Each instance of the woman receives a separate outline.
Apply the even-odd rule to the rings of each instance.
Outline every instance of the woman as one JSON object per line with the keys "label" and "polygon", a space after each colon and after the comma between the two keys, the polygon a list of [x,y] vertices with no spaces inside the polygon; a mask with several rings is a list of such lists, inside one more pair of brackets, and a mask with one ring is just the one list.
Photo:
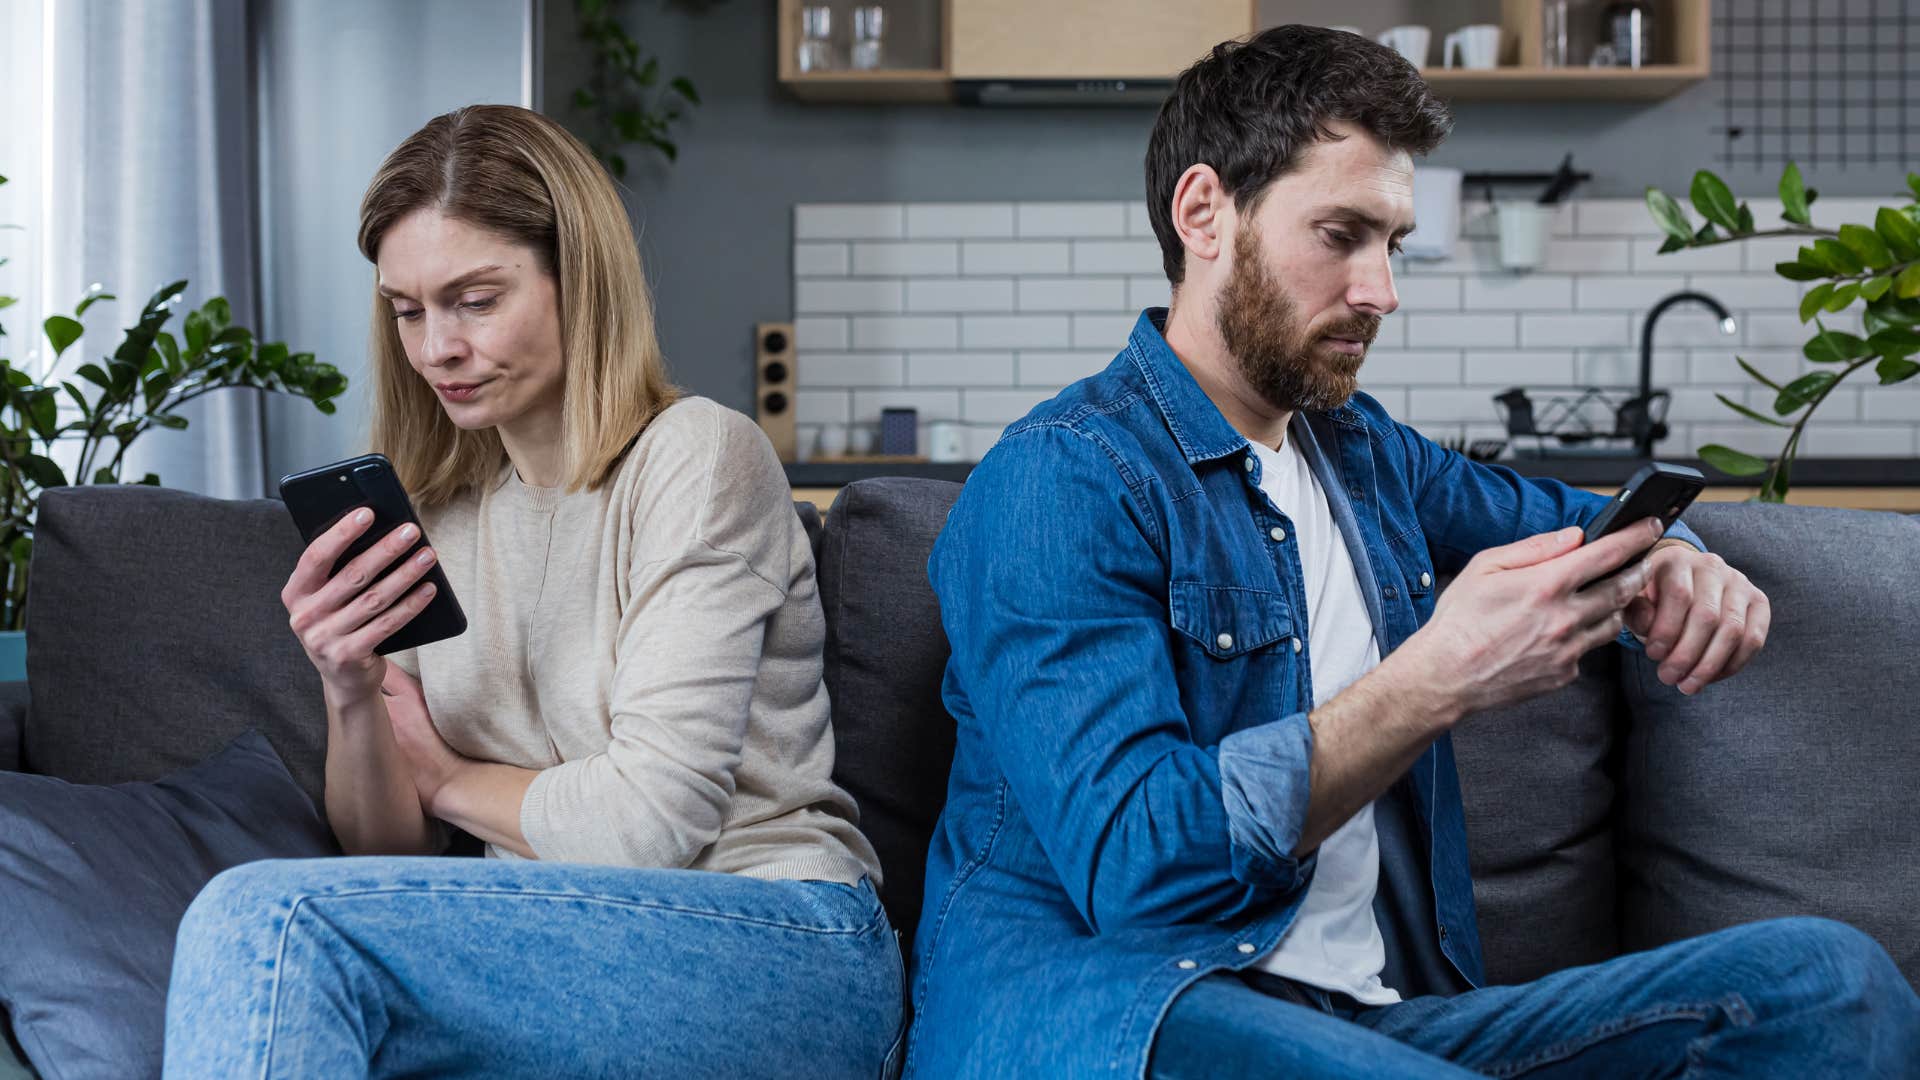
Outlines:
{"label": "woman", "polygon": [[[758,1075],[881,1076],[894,1068],[902,1022],[901,959],[875,890],[880,869],[848,795],[831,782],[833,748],[822,671],[824,628],[809,545],[772,448],[749,419],[667,384],[631,227],[611,182],[585,147],[550,120],[520,108],[477,105],[432,120],[384,162],[362,203],[359,247],[376,268],[373,445],[391,458],[434,547],[394,566],[414,538],[400,528],[330,578],[329,567],[366,525],[351,515],[308,547],[282,593],[292,626],[322,677],[329,723],[325,808],[345,852],[372,858],[264,862],[220,874],[196,900],[181,926],[169,1000],[165,1073],[171,1077]],[[372,647],[424,607],[432,589],[420,579],[437,555],[470,621],[466,634],[382,659]],[[485,840],[489,859],[407,858],[445,851],[445,822]]]}

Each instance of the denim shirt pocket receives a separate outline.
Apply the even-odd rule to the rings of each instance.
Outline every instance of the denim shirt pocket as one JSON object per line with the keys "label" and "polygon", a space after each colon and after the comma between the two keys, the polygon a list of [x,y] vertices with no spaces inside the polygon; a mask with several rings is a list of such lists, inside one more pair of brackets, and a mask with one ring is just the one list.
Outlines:
{"label": "denim shirt pocket", "polygon": [[1191,581],[1175,581],[1170,584],[1170,618],[1173,628],[1215,660],[1229,660],[1255,653],[1293,638],[1293,620],[1285,595],[1279,591],[1239,586],[1220,586]]}
{"label": "denim shirt pocket", "polygon": [[1390,540],[1388,545],[1393,562],[1401,580],[1400,585],[1404,589],[1419,622],[1423,623],[1432,614],[1437,578],[1423,536],[1417,529]]}

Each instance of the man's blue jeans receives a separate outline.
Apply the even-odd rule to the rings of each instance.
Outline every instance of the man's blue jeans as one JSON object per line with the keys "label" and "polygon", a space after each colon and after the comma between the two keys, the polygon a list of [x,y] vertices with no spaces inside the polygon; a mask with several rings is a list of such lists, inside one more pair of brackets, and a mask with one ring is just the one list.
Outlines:
{"label": "man's blue jeans", "polygon": [[167,1078],[297,1078],[375,1076],[601,1077],[890,1076],[897,1067],[903,1014],[902,969],[896,940],[871,884],[763,880],[718,873],[459,858],[373,858],[266,861],[238,867],[215,878],[191,906],[180,928],[168,1002],[165,1071]]}
{"label": "man's blue jeans", "polygon": [[1377,1008],[1261,972],[1215,973],[1177,996],[1157,1036],[1150,1073],[1157,1080],[1256,1077],[1670,1077],[1906,1077],[1920,1075],[1920,999],[1877,941],[1842,923],[1811,917],[1751,923],[1586,967],[1563,970],[1525,985],[1489,987],[1449,997],[1427,996]]}

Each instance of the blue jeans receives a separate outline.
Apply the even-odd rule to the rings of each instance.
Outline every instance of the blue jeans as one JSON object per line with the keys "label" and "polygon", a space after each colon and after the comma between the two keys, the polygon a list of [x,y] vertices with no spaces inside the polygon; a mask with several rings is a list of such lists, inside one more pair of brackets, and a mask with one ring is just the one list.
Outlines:
{"label": "blue jeans", "polygon": [[1217,973],[1196,982],[1175,999],[1157,1036],[1150,1075],[1158,1080],[1252,1077],[1689,1077],[1902,1077],[1920,1074],[1920,1000],[1882,947],[1866,934],[1831,919],[1789,918],[1747,924],[1586,967],[1567,969],[1523,985],[1489,987],[1449,997],[1427,996],[1377,1008],[1261,972]]}
{"label": "blue jeans", "polygon": [[456,858],[366,857],[258,862],[216,876],[190,907],[180,927],[168,1001],[164,1076],[171,1078],[296,1078],[370,1076],[609,1077],[894,1076],[903,1032],[902,968],[897,942],[872,885],[754,878],[707,872]]}

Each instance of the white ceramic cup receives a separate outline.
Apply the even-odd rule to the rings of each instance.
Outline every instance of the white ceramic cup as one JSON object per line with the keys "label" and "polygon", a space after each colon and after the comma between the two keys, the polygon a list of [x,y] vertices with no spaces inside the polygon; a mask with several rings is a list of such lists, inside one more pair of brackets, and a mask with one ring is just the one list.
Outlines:
{"label": "white ceramic cup", "polygon": [[1491,69],[1497,66],[1502,27],[1494,24],[1477,24],[1464,27],[1446,35],[1443,44],[1443,67],[1454,68],[1456,50],[1461,58],[1458,66],[1468,69]]}
{"label": "white ceramic cup", "polygon": [[847,454],[849,434],[845,424],[831,423],[822,426],[819,431],[817,445],[817,457],[839,457]]}
{"label": "white ceramic cup", "polygon": [[1547,244],[1558,207],[1529,201],[1503,201],[1496,203],[1501,263],[1504,268],[1520,270],[1532,269],[1543,263]]}
{"label": "white ceramic cup", "polygon": [[954,463],[966,460],[966,449],[964,431],[957,422],[939,421],[927,425],[928,459],[937,463]]}
{"label": "white ceramic cup", "polygon": [[1431,36],[1429,27],[1414,25],[1402,25],[1386,30],[1378,36],[1377,41],[1395,50],[1416,67],[1425,67]]}

